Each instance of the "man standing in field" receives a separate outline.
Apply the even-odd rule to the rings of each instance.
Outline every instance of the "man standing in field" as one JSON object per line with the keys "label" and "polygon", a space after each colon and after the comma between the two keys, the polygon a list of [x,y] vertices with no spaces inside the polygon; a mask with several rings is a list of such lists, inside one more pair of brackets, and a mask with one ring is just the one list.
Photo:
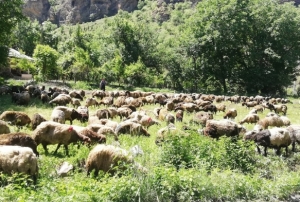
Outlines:
{"label": "man standing in field", "polygon": [[103,78],[100,83],[100,89],[104,91],[105,91],[105,89],[106,83],[105,78]]}

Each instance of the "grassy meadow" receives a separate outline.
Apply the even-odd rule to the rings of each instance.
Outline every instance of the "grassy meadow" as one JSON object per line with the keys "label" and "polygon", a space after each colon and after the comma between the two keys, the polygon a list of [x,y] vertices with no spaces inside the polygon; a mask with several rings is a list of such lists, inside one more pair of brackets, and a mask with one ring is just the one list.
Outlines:
{"label": "grassy meadow", "polygon": [[[143,165],[149,172],[142,173],[132,169],[125,171],[123,175],[110,176],[101,172],[96,178],[92,175],[87,177],[84,168],[77,163],[86,158],[92,147],[82,145],[78,150],[77,145],[69,145],[70,156],[66,156],[62,146],[56,155],[52,155],[57,145],[48,146],[50,154],[46,155],[41,145],[37,148],[40,153],[39,162],[39,175],[37,184],[28,183],[21,175],[15,174],[11,176],[0,174],[0,201],[55,201],[59,202],[74,201],[173,201],[286,201],[300,190],[300,152],[293,153],[289,147],[289,156],[276,156],[272,149],[268,149],[268,157],[258,155],[254,144],[250,142],[244,142],[241,136],[237,141],[229,138],[222,138],[218,141],[200,135],[193,131],[185,131],[191,135],[184,138],[174,135],[164,144],[160,147],[155,144],[156,133],[160,128],[165,127],[166,123],[161,122],[161,124],[149,127],[150,137],[141,137],[126,135],[121,135],[119,139],[121,147],[128,150],[135,145],[139,145],[144,151],[143,155],[136,157],[136,161]],[[31,118],[36,111],[49,120],[53,108],[48,105],[43,105],[39,99],[32,100],[29,106],[17,106],[11,103],[10,95],[1,95],[0,100],[0,112],[7,110],[25,111]],[[292,99],[293,104],[287,104],[288,108],[287,116],[293,124],[300,124],[299,113],[300,106],[297,99]],[[65,161],[74,165],[74,170],[66,177],[59,177],[55,169]],[[235,121],[241,121],[249,110],[239,104],[233,104],[225,101],[227,108],[237,108],[238,115]],[[189,123],[194,114],[185,113],[182,123],[174,123],[178,129],[186,125],[196,130],[202,127]],[[154,116],[151,112],[157,105],[146,105],[141,108],[149,111],[149,115]],[[224,112],[218,112],[213,119],[222,119]],[[90,107],[90,115],[98,109],[105,108],[102,106],[98,108]],[[266,109],[263,113],[258,113],[261,119],[270,111]],[[32,130],[24,127],[21,131],[32,134]],[[113,137],[108,137],[107,144],[114,144]],[[87,125],[75,120],[73,125]],[[247,129],[252,129],[253,124],[244,124]],[[10,126],[11,131],[15,132],[18,128]],[[113,120],[120,122],[120,118],[118,117]],[[299,145],[296,150],[300,151]]]}

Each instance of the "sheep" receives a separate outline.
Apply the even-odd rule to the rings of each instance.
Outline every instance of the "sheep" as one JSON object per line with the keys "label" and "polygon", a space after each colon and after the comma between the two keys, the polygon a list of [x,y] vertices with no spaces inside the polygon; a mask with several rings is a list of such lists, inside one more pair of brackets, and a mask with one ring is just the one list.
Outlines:
{"label": "sheep", "polygon": [[164,121],[166,121],[168,123],[174,123],[175,121],[175,116],[173,114],[169,113],[167,109],[164,108],[160,110],[159,113],[159,120]]}
{"label": "sheep", "polygon": [[284,125],[283,121],[280,117],[274,116],[269,116],[271,117],[266,117],[258,121],[258,124],[262,126],[264,130],[265,129],[268,129],[269,126],[273,126],[280,127]]}
{"label": "sheep", "polygon": [[10,129],[6,122],[1,120],[0,121],[0,134],[3,134],[10,133]]}
{"label": "sheep", "polygon": [[275,128],[263,130],[259,132],[253,131],[245,136],[245,140],[253,140],[256,144],[259,155],[261,152],[259,146],[263,146],[264,148],[264,156],[267,156],[267,149],[268,147],[277,149],[276,150],[276,155],[280,155],[281,146],[286,148],[286,156],[288,153],[288,146],[292,143],[292,139],[288,130],[284,128],[279,128],[275,127]]}
{"label": "sheep", "polygon": [[204,107],[199,110],[202,111],[208,112],[208,111],[216,114],[217,110],[216,106],[212,104],[208,104],[210,105],[205,105]]}
{"label": "sheep", "polygon": [[102,98],[106,96],[104,91],[98,90],[96,90],[92,92],[92,97],[95,98],[93,97],[97,97],[101,99],[104,99]]}
{"label": "sheep", "polygon": [[105,135],[105,136],[109,135],[113,135],[114,136],[114,140],[117,141],[118,141],[118,137],[116,133],[115,134],[115,129],[111,127],[105,125],[103,126],[102,126],[98,129],[97,134]]}
{"label": "sheep", "polygon": [[176,128],[174,124],[170,123],[165,127],[158,130],[157,133],[155,141],[156,145],[161,146],[162,143],[166,141],[167,138],[171,136],[176,135],[184,137],[188,136],[190,134],[188,134],[183,131]]}
{"label": "sheep", "polygon": [[0,145],[16,145],[24,147],[28,147],[31,148],[34,153],[38,156],[39,156],[39,154],[37,150],[37,145],[36,143],[31,136],[25,133],[18,132],[16,133],[9,133],[0,135]]}
{"label": "sheep", "polygon": [[89,111],[87,107],[85,106],[79,106],[77,109],[78,113],[81,114],[82,117],[80,121],[83,122],[87,122],[89,118]]}
{"label": "sheep", "polygon": [[208,120],[213,119],[213,114],[210,112],[197,112],[194,116],[192,120],[191,121],[192,123],[199,124],[203,126],[205,126],[207,121]]}
{"label": "sheep", "polygon": [[247,123],[257,123],[259,120],[259,116],[256,114],[250,114],[246,115],[246,116],[243,120],[239,122],[240,124]]}
{"label": "sheep", "polygon": [[225,135],[229,137],[232,136],[237,136],[241,133],[239,132],[245,132],[245,128],[242,126],[232,121],[225,119],[223,120],[207,120],[206,125],[206,126],[203,131],[204,133],[204,135],[212,137],[217,139],[222,136]]}
{"label": "sheep", "polygon": [[75,91],[71,91],[70,93],[69,91],[69,94],[71,98],[75,98],[80,100],[83,101],[83,99],[81,95]]}
{"label": "sheep", "polygon": [[175,111],[180,110],[186,111],[191,113],[195,111],[199,112],[198,111],[200,110],[198,106],[196,104],[192,103],[181,103],[177,105],[175,109]]}
{"label": "sheep", "polygon": [[[74,131],[72,126],[64,124],[62,124],[50,121],[45,121],[47,122],[42,122],[33,132],[32,136],[38,146],[41,143],[47,155],[48,153],[47,145],[52,144],[63,144],[65,148],[66,154],[67,155],[69,155],[68,150],[68,145],[78,140],[80,140],[84,142],[90,142],[90,138],[87,137],[79,134]],[[58,150],[55,150],[54,154],[56,154]]]}
{"label": "sheep", "polygon": [[33,130],[36,129],[37,126],[41,123],[47,120],[41,115],[37,113],[35,113],[32,118],[31,121],[31,125]]}
{"label": "sheep", "polygon": [[257,112],[263,112],[264,111],[264,107],[261,105],[256,105],[255,107],[254,105],[254,110],[255,108]]}
{"label": "sheep", "polygon": [[75,107],[79,107],[81,105],[80,101],[81,100],[77,98],[73,98],[71,99],[71,103],[75,109]]}
{"label": "sheep", "polygon": [[225,119],[232,118],[230,119],[235,119],[235,118],[237,115],[237,110],[234,108],[230,108],[232,109],[229,109],[226,113],[223,118]]}
{"label": "sheep", "polygon": [[65,120],[69,120],[71,125],[72,125],[73,120],[78,119],[76,120],[82,121],[83,117],[83,115],[82,115],[75,109],[67,107],[62,106],[58,106],[53,109],[55,110],[60,110],[64,112],[65,114]]}
{"label": "sheep", "polygon": [[50,101],[49,104],[51,105],[53,104],[60,105],[64,106],[70,103],[72,99],[69,95],[63,94],[59,94],[59,95]]}
{"label": "sheep", "polygon": [[115,130],[115,134],[119,135],[120,134],[126,134],[141,135],[148,136],[149,138],[150,134],[148,132],[141,124],[132,122],[130,121],[124,121],[119,124]]}
{"label": "sheep", "polygon": [[93,107],[98,106],[99,106],[99,104],[95,98],[87,98],[85,104],[86,107],[95,106]]}
{"label": "sheep", "polygon": [[128,107],[121,107],[117,109],[117,112],[121,120],[124,116],[126,118],[133,112],[132,109],[131,109]]}
{"label": "sheep", "polygon": [[[73,125],[72,127],[76,134],[73,134],[70,139],[69,142],[70,143],[77,143],[78,141],[78,136],[86,137],[90,139],[92,141],[90,142],[100,143],[98,144],[107,142],[106,141],[106,139],[105,135],[99,134],[91,130],[86,127],[79,126],[75,126]],[[55,151],[59,151],[58,150],[62,144],[63,143],[58,143],[57,147]],[[78,146],[79,148],[79,145]]]}
{"label": "sheep", "polygon": [[33,152],[31,148],[26,147],[14,146],[10,145],[6,145],[4,146],[0,146],[0,170],[5,173],[10,174],[17,172],[18,173],[23,173],[28,175],[32,177],[34,183],[36,184],[38,175],[38,164],[36,155]]}
{"label": "sheep", "polygon": [[257,101],[251,101],[249,102],[244,102],[243,101],[242,106],[246,106],[246,108],[254,107],[259,104],[258,103]]}
{"label": "sheep", "polygon": [[280,116],[280,118],[283,122],[284,127],[285,126],[287,126],[291,125],[290,119],[288,117],[284,116]]}
{"label": "sheep", "polygon": [[269,104],[267,103],[268,106],[270,110],[271,111],[275,110],[273,111],[278,114],[281,112],[282,112],[284,116],[286,115],[287,111],[287,106],[284,104],[275,105]]}
{"label": "sheep", "polygon": [[218,104],[217,106],[216,104],[217,111],[222,112],[220,111],[225,112],[226,108],[226,105],[224,104]]}
{"label": "sheep", "polygon": [[47,93],[48,92],[42,91],[40,97],[43,104],[46,102],[47,102],[51,99],[50,98]]}
{"label": "sheep", "polygon": [[4,111],[0,116],[0,120],[2,120],[11,123],[13,125],[20,126],[30,125],[31,121],[31,120],[27,114],[23,112],[15,111]]}
{"label": "sheep", "polygon": [[56,109],[55,108],[52,112],[51,117],[51,121],[57,122],[63,124],[65,123],[65,114],[62,110]]}
{"label": "sheep", "polygon": [[87,176],[89,176],[91,172],[91,171],[95,170],[94,173],[94,177],[98,176],[99,170],[113,174],[117,171],[117,168],[123,170],[127,168],[127,166],[123,164],[132,164],[134,163],[133,158],[127,151],[118,147],[116,147],[112,145],[98,145],[92,149],[87,158],[85,168],[86,166],[87,172]]}
{"label": "sheep", "polygon": [[99,103],[99,105],[103,105],[101,104],[108,106],[112,106],[114,101],[114,98],[112,97],[104,97]]}
{"label": "sheep", "polygon": [[13,92],[12,95],[12,102],[16,103],[18,105],[28,105],[30,101],[30,94],[27,92],[17,93]]}
{"label": "sheep", "polygon": [[286,128],[289,131],[292,142],[292,151],[295,152],[296,150],[296,143],[298,143],[299,145],[300,141],[300,125],[291,125]]}

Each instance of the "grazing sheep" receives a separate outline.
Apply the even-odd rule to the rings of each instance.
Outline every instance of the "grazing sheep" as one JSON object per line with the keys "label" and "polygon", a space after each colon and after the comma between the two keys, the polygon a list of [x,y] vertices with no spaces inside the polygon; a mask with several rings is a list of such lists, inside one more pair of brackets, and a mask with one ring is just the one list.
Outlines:
{"label": "grazing sheep", "polygon": [[230,108],[232,109],[229,109],[226,113],[223,118],[226,119],[235,119],[235,118],[237,115],[237,110],[234,108]]}
{"label": "grazing sheep", "polygon": [[17,93],[13,92],[12,95],[12,102],[16,103],[18,105],[28,105],[30,101],[30,94],[27,92]]}
{"label": "grazing sheep", "polygon": [[206,126],[203,131],[204,133],[204,135],[212,137],[217,139],[222,136],[225,135],[229,137],[232,136],[238,136],[240,132],[245,132],[245,128],[242,126],[232,121],[225,119],[223,120],[207,120],[206,125]]}
{"label": "grazing sheep", "polygon": [[265,129],[268,129],[269,126],[274,126],[279,127],[284,126],[283,120],[279,117],[275,116],[269,116],[271,117],[266,117],[262,119],[259,122],[258,120],[258,124],[262,126],[264,130]]}
{"label": "grazing sheep", "polygon": [[255,108],[257,112],[263,112],[264,111],[264,107],[261,105],[256,105],[255,107],[254,105],[254,110]]}
{"label": "grazing sheep", "polygon": [[99,106],[100,105],[112,106],[114,102],[114,98],[112,97],[105,97],[99,102]]}
{"label": "grazing sheep", "polygon": [[[47,145],[52,144],[63,144],[65,148],[66,154],[67,155],[69,155],[68,150],[68,146],[70,143],[74,143],[76,141],[90,142],[90,138],[87,137],[79,134],[74,131],[72,126],[64,124],[62,124],[50,121],[45,121],[47,122],[42,122],[33,132],[32,138],[36,141],[37,145],[42,144],[43,148],[48,155],[48,152]],[[54,155],[57,151],[57,149],[54,153]]]}
{"label": "grazing sheep", "polygon": [[281,112],[282,112],[284,116],[286,115],[287,111],[287,106],[284,104],[274,105],[267,103],[268,106],[270,110],[271,111],[275,110],[273,111],[278,114]]}
{"label": "grazing sheep", "polygon": [[99,106],[99,104],[95,98],[87,98],[85,104],[87,107],[94,106],[94,107]]}
{"label": "grazing sheep", "polygon": [[226,105],[224,104],[218,104],[217,106],[216,104],[217,111],[222,112],[220,111],[225,112],[226,108]]}
{"label": "grazing sheep", "polygon": [[28,147],[31,148],[34,153],[38,156],[39,156],[39,154],[37,150],[37,145],[36,143],[31,136],[25,133],[17,132],[19,133],[12,133],[4,134],[0,135],[0,145],[16,145],[24,147]]}
{"label": "grazing sheep", "polygon": [[56,106],[60,105],[64,106],[68,104],[72,101],[72,99],[69,95],[63,94],[59,94],[58,96],[53,99],[49,102],[50,105],[55,104],[56,104]]}
{"label": "grazing sheep", "polygon": [[295,152],[296,150],[296,143],[298,143],[299,145],[300,141],[300,125],[291,125],[286,128],[289,131],[292,142],[292,151]]}
{"label": "grazing sheep", "polygon": [[102,126],[98,129],[97,134],[106,135],[104,136],[111,135],[113,136],[115,141],[118,141],[118,136],[115,132],[115,129],[111,127],[105,125],[103,126]]}
{"label": "grazing sheep", "polygon": [[291,125],[290,119],[288,117],[284,116],[280,116],[280,118],[283,122],[284,127],[285,126],[287,126]]}
{"label": "grazing sheep", "polygon": [[70,97],[73,98],[78,99],[82,101],[83,101],[83,99],[81,95],[75,91],[70,91],[72,92],[69,92]]}
{"label": "grazing sheep", "polygon": [[50,98],[47,93],[48,92],[42,91],[40,96],[42,103],[48,102],[50,99]]}
{"label": "grazing sheep", "polygon": [[89,117],[89,111],[87,107],[85,106],[79,106],[77,109],[78,113],[81,114],[82,117],[80,121],[83,123],[88,121]]}
{"label": "grazing sheep", "polygon": [[275,127],[275,128],[259,131],[261,132],[252,131],[249,135],[249,133],[245,136],[245,140],[252,140],[256,143],[259,154],[261,153],[259,146],[263,146],[264,148],[264,155],[267,156],[267,149],[268,147],[277,149],[276,154],[280,156],[280,151],[281,147],[285,147],[286,149],[286,156],[288,153],[288,147],[292,142],[292,140],[290,134],[288,130],[284,128],[279,128]]}
{"label": "grazing sheep", "polygon": [[51,117],[51,121],[57,122],[63,124],[65,124],[65,113],[63,111],[58,109],[54,109],[52,112]]}
{"label": "grazing sheep", "polygon": [[150,134],[148,132],[141,124],[132,122],[130,121],[124,121],[119,124],[115,130],[115,134],[119,135],[120,134],[126,134],[139,135],[150,136]]}
{"label": "grazing sheep", "polygon": [[5,134],[10,133],[10,131],[9,127],[5,121],[0,120],[0,134]]}
{"label": "grazing sheep", "polygon": [[71,103],[75,109],[75,107],[79,107],[81,105],[80,100],[81,99],[76,98],[72,98]]}
{"label": "grazing sheep", "polygon": [[242,106],[247,106],[245,107],[249,109],[250,107],[254,107],[259,104],[258,103],[257,101],[249,101],[251,102],[246,102],[242,103]]}
{"label": "grazing sheep", "polygon": [[202,108],[199,110],[202,111],[214,113],[216,114],[217,110],[217,107],[215,105],[211,104],[207,105],[206,105]]}
{"label": "grazing sheep", "polygon": [[183,131],[176,128],[174,124],[171,123],[166,126],[167,127],[162,128],[157,131],[157,135],[155,141],[156,145],[160,146],[167,138],[171,136],[176,135],[184,137],[188,136],[190,134],[188,134]]}
{"label": "grazing sheep", "polygon": [[247,123],[257,123],[259,120],[259,116],[256,114],[250,114],[246,115],[246,116],[243,120],[239,122],[240,124]]}
{"label": "grazing sheep", "polygon": [[102,99],[104,99],[102,98],[106,96],[106,95],[104,91],[100,90],[96,90],[92,92],[92,96],[93,98],[96,97]]}
{"label": "grazing sheep", "polygon": [[168,123],[175,123],[175,116],[169,112],[168,111],[168,110],[164,108],[160,110],[159,113],[159,120],[164,121],[166,121]]}
{"label": "grazing sheep", "polygon": [[176,119],[176,121],[180,122],[184,121],[183,120],[184,111],[182,110],[177,110],[175,115]]}
{"label": "grazing sheep", "polygon": [[9,174],[16,173],[23,173],[28,175],[32,177],[33,178],[33,182],[36,183],[37,182],[38,172],[38,164],[36,155],[33,152],[31,148],[25,147],[6,145],[4,146],[0,146],[0,170],[5,173]]}
{"label": "grazing sheep", "polygon": [[63,106],[58,106],[53,109],[55,110],[60,110],[64,112],[65,114],[65,120],[69,120],[71,125],[72,125],[73,120],[78,119],[76,120],[82,121],[83,117],[76,109]]}
{"label": "grazing sheep", "polygon": [[191,122],[193,123],[202,125],[203,128],[206,124],[207,120],[213,119],[213,114],[210,112],[197,112],[194,116]]}
{"label": "grazing sheep", "polygon": [[134,111],[128,107],[119,107],[117,110],[117,112],[121,120],[124,116],[125,118],[129,117],[129,115]]}
{"label": "grazing sheep", "polygon": [[33,131],[35,129],[36,129],[37,126],[41,123],[47,120],[41,115],[37,113],[35,113],[32,118],[31,123]]}
{"label": "grazing sheep", "polygon": [[87,175],[88,177],[92,170],[96,170],[94,172],[94,177],[98,176],[99,170],[113,174],[117,171],[117,169],[123,170],[127,168],[127,166],[123,164],[132,164],[134,163],[133,158],[127,151],[118,147],[112,146],[114,145],[97,145],[96,147],[92,149],[87,158],[85,168],[86,166],[87,171]]}
{"label": "grazing sheep", "polygon": [[4,111],[0,116],[0,120],[2,120],[11,123],[12,125],[21,126],[29,125],[31,122],[31,120],[27,114],[23,112],[15,111]]}

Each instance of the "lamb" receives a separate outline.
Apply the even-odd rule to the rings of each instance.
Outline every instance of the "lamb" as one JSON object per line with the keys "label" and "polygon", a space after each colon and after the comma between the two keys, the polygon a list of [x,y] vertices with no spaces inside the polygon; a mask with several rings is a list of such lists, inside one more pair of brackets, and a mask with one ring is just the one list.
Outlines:
{"label": "lamb", "polygon": [[41,115],[37,113],[35,113],[32,118],[31,121],[31,125],[33,130],[36,129],[37,126],[41,123],[47,120]]}
{"label": "lamb", "polygon": [[274,126],[279,127],[284,126],[283,120],[279,117],[275,116],[269,116],[271,117],[266,117],[262,119],[259,122],[258,120],[258,124],[262,126],[264,130],[265,129],[268,129],[269,126]]}
{"label": "lamb", "polygon": [[237,116],[237,110],[234,108],[230,108],[232,109],[229,109],[226,113],[223,118],[226,119],[230,118],[233,119]]}
{"label": "lamb", "polygon": [[38,173],[38,164],[36,155],[33,152],[31,148],[25,147],[6,145],[4,146],[0,146],[0,170],[5,173],[10,174],[17,172],[18,173],[23,173],[28,175],[32,177],[34,183],[38,182],[37,181]]}
{"label": "lamb", "polygon": [[0,134],[3,134],[10,133],[10,129],[6,122],[5,121],[1,121],[0,119]]}
{"label": "lamb", "polygon": [[206,126],[203,131],[204,133],[204,135],[212,137],[217,139],[222,136],[225,135],[229,137],[233,136],[237,136],[241,133],[239,132],[245,132],[245,128],[242,126],[232,121],[225,119],[223,120],[207,120],[206,125]]}
{"label": "lamb", "polygon": [[51,121],[57,122],[63,124],[65,124],[65,113],[63,111],[58,109],[54,109],[52,112],[51,117]]}
{"label": "lamb", "polygon": [[12,125],[21,126],[30,125],[31,121],[31,120],[27,114],[23,112],[15,111],[4,111],[0,116],[0,120],[2,120],[11,123]]}
{"label": "lamb", "polygon": [[[79,134],[74,131],[72,126],[64,124],[62,124],[50,121],[45,121],[47,122],[42,122],[33,132],[32,136],[38,146],[41,143],[47,155],[48,153],[47,145],[52,144],[63,144],[65,148],[66,154],[67,155],[69,155],[68,150],[68,145],[78,140],[85,142],[90,142],[90,138],[87,137]],[[57,150],[53,153],[56,154]]]}
{"label": "lamb", "polygon": [[289,131],[292,142],[292,151],[295,152],[296,150],[296,143],[298,143],[299,145],[300,141],[300,125],[291,125],[286,128]]}
{"label": "lamb", "polygon": [[65,114],[65,120],[69,120],[71,125],[72,125],[73,120],[78,119],[76,120],[82,121],[84,117],[75,109],[67,107],[62,106],[58,106],[53,109],[55,110],[60,110],[64,112]]}
{"label": "lamb", "polygon": [[97,145],[96,147],[92,149],[87,158],[85,168],[86,166],[87,172],[87,177],[94,169],[94,177],[98,176],[99,170],[113,174],[119,169],[123,170],[127,168],[127,167],[124,163],[128,165],[133,164],[134,164],[133,157],[125,150],[118,147],[116,147],[112,145]]}
{"label": "lamb", "polygon": [[257,123],[259,120],[259,116],[256,114],[250,114],[246,115],[246,116],[243,120],[239,122],[240,124],[247,123]]}
{"label": "lamb", "polygon": [[249,135],[249,133],[245,136],[245,140],[252,140],[256,143],[259,154],[261,153],[259,146],[263,146],[264,148],[264,156],[267,156],[267,149],[268,147],[277,149],[276,150],[276,155],[280,155],[281,146],[286,148],[286,156],[288,153],[288,147],[292,142],[292,140],[290,134],[288,130],[284,128],[279,128],[275,127],[275,128],[264,130],[263,130],[259,132],[252,131]]}
{"label": "lamb", "polygon": [[39,154],[37,150],[37,145],[36,143],[31,136],[25,133],[17,132],[19,133],[12,133],[4,134],[0,135],[0,145],[16,145],[24,147],[28,147],[32,149],[32,151],[37,155],[35,156],[39,156]]}

